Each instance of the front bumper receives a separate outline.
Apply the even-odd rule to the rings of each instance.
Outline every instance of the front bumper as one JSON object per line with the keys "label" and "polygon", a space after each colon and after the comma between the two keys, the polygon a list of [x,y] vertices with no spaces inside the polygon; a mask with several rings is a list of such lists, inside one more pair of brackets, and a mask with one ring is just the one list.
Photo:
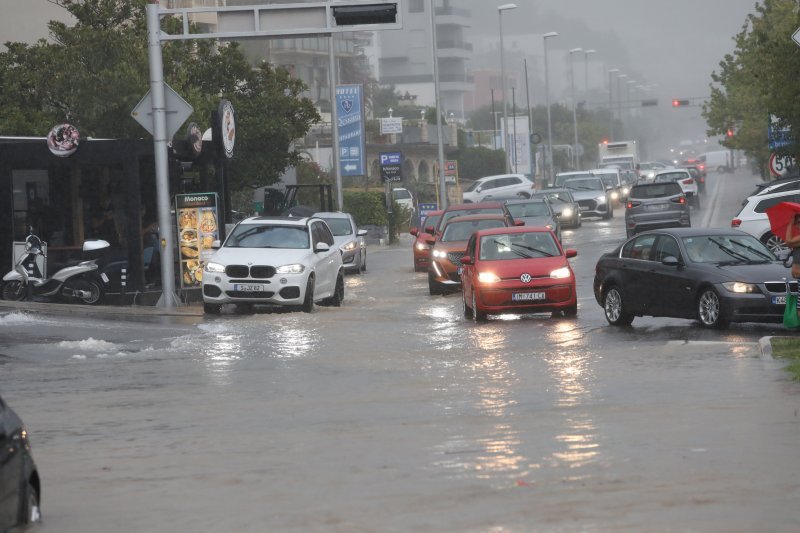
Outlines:
{"label": "front bumper", "polygon": [[581,216],[605,216],[613,208],[608,202],[600,203],[595,200],[580,200],[578,203]]}
{"label": "front bumper", "polygon": [[[785,297],[785,292],[771,292],[751,294],[735,294],[728,291],[723,287],[717,286],[716,288],[720,296],[722,310],[725,317],[732,322],[749,322],[782,323],[786,303],[773,303],[773,297]],[[763,285],[758,285],[764,290]]]}
{"label": "front bumper", "polygon": [[229,303],[256,303],[276,305],[299,305],[303,303],[309,272],[307,271],[299,274],[276,274],[268,279],[232,279],[223,273],[216,273],[204,272],[202,285],[203,299],[204,303],[224,304]]}
{"label": "front bumper", "polygon": [[342,256],[343,268],[346,270],[356,270],[360,269],[360,257],[361,251],[358,247],[354,250],[350,251],[343,251]]}
{"label": "front bumper", "polygon": [[[542,278],[527,284],[508,280],[494,284],[477,287],[476,302],[483,311],[492,314],[505,312],[528,313],[551,312],[575,306],[577,302],[575,283],[574,279],[560,279]],[[544,298],[530,301],[517,301],[513,299],[513,294],[524,294],[526,293],[544,293]]]}

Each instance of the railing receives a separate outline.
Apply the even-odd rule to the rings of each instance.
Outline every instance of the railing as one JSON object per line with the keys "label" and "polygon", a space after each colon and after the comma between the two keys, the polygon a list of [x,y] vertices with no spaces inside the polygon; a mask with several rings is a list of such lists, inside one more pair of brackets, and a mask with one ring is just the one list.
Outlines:
{"label": "railing", "polygon": [[437,7],[434,13],[438,16],[460,16],[468,18],[471,18],[471,11],[467,9],[450,7]]}

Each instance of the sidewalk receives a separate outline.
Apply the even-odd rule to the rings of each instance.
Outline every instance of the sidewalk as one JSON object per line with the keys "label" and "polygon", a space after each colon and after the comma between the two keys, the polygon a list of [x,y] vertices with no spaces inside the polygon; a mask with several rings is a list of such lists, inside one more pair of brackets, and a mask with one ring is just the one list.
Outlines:
{"label": "sidewalk", "polygon": [[8,312],[19,311],[41,313],[71,315],[71,314],[113,316],[181,316],[186,317],[203,316],[203,308],[201,304],[194,303],[187,306],[172,308],[166,308],[151,306],[132,305],[128,306],[88,305],[60,303],[0,300],[0,312]]}

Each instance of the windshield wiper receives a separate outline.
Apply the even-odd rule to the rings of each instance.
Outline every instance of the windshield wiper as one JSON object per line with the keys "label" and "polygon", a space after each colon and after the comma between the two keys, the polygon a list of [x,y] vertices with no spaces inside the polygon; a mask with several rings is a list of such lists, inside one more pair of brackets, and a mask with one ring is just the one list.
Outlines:
{"label": "windshield wiper", "polygon": [[730,241],[733,243],[752,252],[760,257],[764,258],[764,260],[770,262],[775,260],[766,254],[748,245],[743,244],[735,241]]}
{"label": "windshield wiper", "polygon": [[717,245],[721,250],[737,260],[739,262],[750,262],[751,260],[746,256],[735,251],[716,240],[712,238],[709,238],[709,241]]}
{"label": "windshield wiper", "polygon": [[549,257],[553,257],[553,254],[550,253],[536,248],[524,245],[517,243],[511,243],[512,246],[516,246],[533,252],[538,253],[544,256]]}

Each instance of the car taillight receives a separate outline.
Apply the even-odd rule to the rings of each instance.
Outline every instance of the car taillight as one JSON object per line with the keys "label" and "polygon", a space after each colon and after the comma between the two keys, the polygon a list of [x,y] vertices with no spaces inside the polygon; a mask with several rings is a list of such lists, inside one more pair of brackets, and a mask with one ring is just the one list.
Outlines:
{"label": "car taillight", "polygon": [[731,227],[733,228],[739,228],[742,222],[740,219],[736,218],[731,221]]}
{"label": "car taillight", "polygon": [[694,182],[693,178],[683,179],[682,182],[683,184],[690,185],[694,183]]}
{"label": "car taillight", "polygon": [[640,205],[641,205],[641,202],[635,201],[628,201],[626,205],[626,206],[627,209],[631,209]]}
{"label": "car taillight", "polygon": [[699,169],[701,170],[705,170],[705,165],[701,164],[700,166],[699,164]]}
{"label": "car taillight", "polygon": [[684,204],[686,201],[685,197],[681,196],[681,197],[671,199],[671,202],[680,204]]}
{"label": "car taillight", "polygon": [[701,176],[699,180],[701,182],[699,183],[703,183],[705,182],[705,178]]}

